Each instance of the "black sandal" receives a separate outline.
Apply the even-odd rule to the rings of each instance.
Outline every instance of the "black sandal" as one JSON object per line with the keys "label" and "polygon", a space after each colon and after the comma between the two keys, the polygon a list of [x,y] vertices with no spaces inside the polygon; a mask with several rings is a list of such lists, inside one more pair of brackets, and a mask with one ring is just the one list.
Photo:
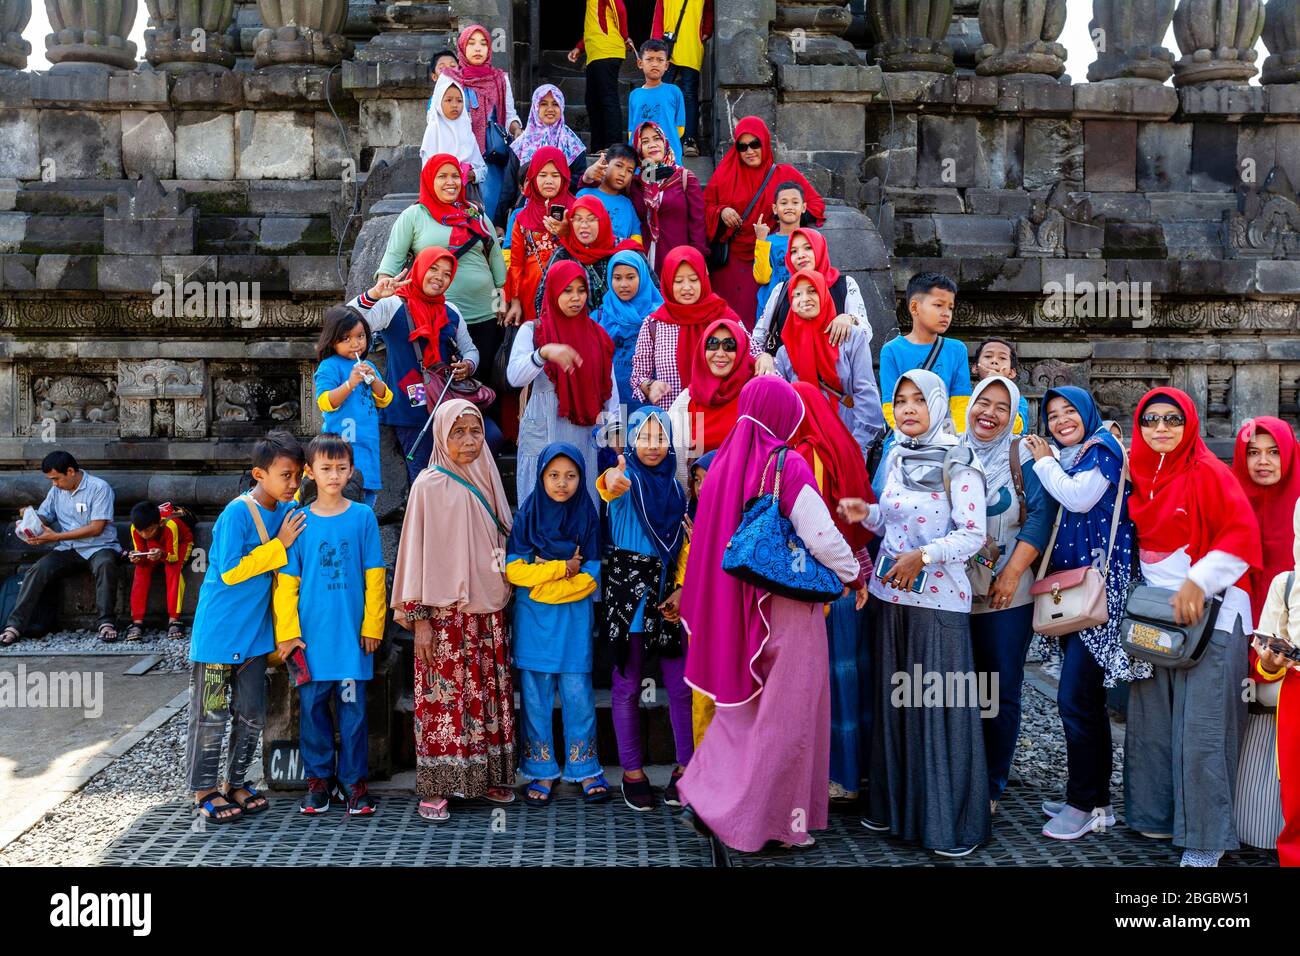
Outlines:
{"label": "black sandal", "polygon": [[125,635],[125,640],[129,642],[132,641],[140,641],[143,637],[143,629],[141,624],[133,623],[127,629]]}
{"label": "black sandal", "polygon": [[0,634],[0,646],[7,647],[17,643],[22,639],[19,631],[13,627],[6,627]]}
{"label": "black sandal", "polygon": [[118,641],[118,632],[114,625],[106,623],[99,626],[98,634],[101,641],[105,643],[113,643]]}
{"label": "black sandal", "polygon": [[[269,809],[269,801],[252,787],[245,786],[240,788],[234,788],[223,794],[226,800],[238,807],[245,816],[254,816]],[[240,789],[248,791],[248,796],[241,801],[235,794]],[[261,800],[261,804],[253,804],[257,800]]]}
{"label": "black sandal", "polygon": [[177,640],[184,638],[184,627],[182,622],[174,620],[169,622],[166,636],[168,639]]}
{"label": "black sandal", "polygon": [[[243,808],[218,791],[213,791],[205,796],[201,801],[195,801],[195,813],[213,825],[223,825],[237,821],[243,817]],[[226,800],[225,804],[219,806],[214,803],[216,799]],[[217,816],[224,811],[234,810],[233,814],[228,812],[223,816]]]}

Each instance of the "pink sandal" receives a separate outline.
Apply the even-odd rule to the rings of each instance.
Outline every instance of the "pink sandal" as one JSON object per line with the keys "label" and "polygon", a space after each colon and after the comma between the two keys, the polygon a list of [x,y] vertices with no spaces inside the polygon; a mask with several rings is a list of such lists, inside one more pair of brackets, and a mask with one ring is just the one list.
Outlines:
{"label": "pink sandal", "polygon": [[444,797],[436,801],[424,800],[419,801],[418,812],[420,817],[431,822],[441,822],[449,819],[448,802]]}
{"label": "pink sandal", "polygon": [[512,789],[504,787],[494,787],[488,789],[484,795],[484,799],[497,804],[510,804],[516,801],[516,794]]}

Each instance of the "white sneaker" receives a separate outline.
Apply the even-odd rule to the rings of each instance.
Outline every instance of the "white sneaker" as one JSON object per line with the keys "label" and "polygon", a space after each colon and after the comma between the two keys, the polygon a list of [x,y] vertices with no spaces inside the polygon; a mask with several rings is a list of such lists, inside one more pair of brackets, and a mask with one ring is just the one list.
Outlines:
{"label": "white sneaker", "polygon": [[[1041,806],[1042,812],[1050,818],[1056,818],[1068,805],[1063,801],[1045,801]],[[1113,805],[1108,805],[1094,809],[1092,814],[1096,815],[1099,809],[1103,815],[1103,825],[1108,828],[1116,826],[1116,818],[1114,814]]]}
{"label": "white sneaker", "polygon": [[1202,850],[1185,848],[1180,863],[1180,867],[1217,867],[1224,851],[1220,850]]}
{"label": "white sneaker", "polygon": [[978,848],[979,844],[962,846],[945,849],[937,849],[933,851],[936,855],[947,858],[962,858],[968,856]]}
{"label": "white sneaker", "polygon": [[1045,837],[1062,840],[1072,840],[1077,839],[1100,828],[1100,817],[1067,805],[1061,812],[1051,818],[1041,831]]}

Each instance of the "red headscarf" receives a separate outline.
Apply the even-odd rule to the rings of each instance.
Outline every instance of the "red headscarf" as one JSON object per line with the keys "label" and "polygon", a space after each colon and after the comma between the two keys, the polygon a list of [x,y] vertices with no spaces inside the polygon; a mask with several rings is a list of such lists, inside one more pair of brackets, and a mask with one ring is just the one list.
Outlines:
{"label": "red headscarf", "polygon": [[450,246],[458,247],[467,243],[472,235],[478,235],[486,238],[488,234],[480,220],[477,208],[465,199],[463,175],[460,191],[455,199],[446,203],[438,197],[435,187],[436,174],[445,166],[452,166],[461,171],[461,163],[453,154],[441,153],[431,156],[422,168],[419,192],[419,202],[430,214],[435,222],[451,228]]}
{"label": "red headscarf", "polygon": [[588,194],[575,200],[569,211],[569,218],[581,208],[596,217],[598,224],[598,233],[591,245],[583,245],[577,237],[571,222],[568,233],[560,240],[561,244],[574,259],[586,265],[590,265],[613,254],[616,245],[609,213],[602,202],[596,196]]}
{"label": "red headscarf", "polygon": [[754,115],[742,119],[736,124],[734,135],[735,142],[747,135],[754,136],[760,143],[761,163],[756,167],[749,167],[743,160],[734,145],[726,153],[709,181],[704,191],[706,226],[710,237],[716,237],[722,224],[721,213],[724,208],[732,208],[739,214],[743,213],[761,186],[769,168],[776,167],[767,184],[764,196],[759,199],[734,235],[731,243],[732,251],[745,261],[753,261],[755,240],[753,226],[761,217],[770,218],[776,189],[782,182],[793,181],[803,189],[808,212],[819,225],[825,221],[825,202],[799,171],[787,164],[775,164],[770,131],[763,121]]}
{"label": "red headscarf", "polygon": [[[479,99],[478,108],[468,110],[474,135],[480,150],[486,150],[486,123],[492,111],[496,109],[496,122],[505,127],[506,121],[506,72],[491,64],[491,51],[492,39],[488,30],[480,24],[472,24],[461,31],[458,37],[459,65],[447,71],[465,87],[474,89]],[[474,65],[469,62],[466,50],[469,39],[476,32],[483,34],[488,46],[488,57],[482,64]]]}
{"label": "red headscarf", "polygon": [[833,286],[840,276],[840,272],[830,263],[827,244],[824,236],[819,232],[810,228],[797,228],[790,234],[785,257],[785,264],[788,271],[792,274],[797,271],[791,262],[790,247],[796,237],[803,237],[810,245],[814,253],[814,263],[812,268],[823,276],[828,287]]}
{"label": "red headscarf", "polygon": [[[1201,438],[1199,417],[1191,398],[1178,388],[1162,387],[1149,391],[1138,404],[1134,419],[1134,435],[1130,457],[1130,471],[1135,489],[1128,506],[1137,529],[1140,549],[1167,556],[1185,546],[1193,564],[1212,550],[1224,551],[1245,561],[1254,569],[1261,565],[1260,538],[1247,497],[1228,468],[1213,455]],[[1163,455],[1153,450],[1142,436],[1140,421],[1144,409],[1156,400],[1176,405],[1186,418],[1182,440],[1173,451]]]}
{"label": "red headscarf", "polygon": [[[1296,566],[1293,554],[1295,505],[1300,496],[1300,447],[1290,425],[1277,417],[1259,416],[1245,422],[1236,438],[1232,468],[1256,516],[1261,533],[1262,553],[1262,568],[1251,576],[1252,612],[1258,622],[1272,579],[1279,573],[1290,571]],[[1260,486],[1250,475],[1247,459],[1248,444],[1260,431],[1270,435],[1278,445],[1281,476],[1279,483],[1269,486]]]}
{"label": "red headscarf", "polygon": [[[707,452],[718,448],[736,424],[738,413],[738,400],[741,389],[754,375],[755,361],[750,352],[748,335],[739,321],[732,318],[725,318],[706,325],[692,358],[689,409],[692,432],[692,446]],[[736,361],[730,373],[724,378],[716,377],[708,364],[704,346],[708,336],[720,330],[735,338],[737,344]]]}
{"label": "red headscarf", "polygon": [[824,468],[824,476],[819,489],[838,528],[855,553],[867,546],[872,536],[861,523],[847,523],[838,517],[837,508],[840,499],[857,498],[875,502],[861,449],[838,415],[825,400],[819,388],[801,380],[793,386],[803,402],[805,414],[791,444],[801,454],[816,474],[813,452]]}
{"label": "red headscarf", "polygon": [[411,326],[410,341],[424,338],[423,364],[428,367],[440,361],[439,336],[449,320],[446,305],[445,294],[427,296],[423,289],[424,279],[429,268],[438,260],[445,259],[451,263],[451,275],[448,285],[454,280],[458,264],[454,255],[444,248],[430,245],[417,254],[408,274],[408,284],[397,290],[396,295],[404,300]]}
{"label": "red headscarf", "polygon": [[[693,364],[703,338],[706,325],[725,318],[739,324],[739,318],[722,297],[713,292],[704,256],[692,246],[678,246],[666,255],[661,274],[661,292],[665,302],[649,316],[659,321],[678,326],[676,362],[683,386],[689,386]],[[701,295],[694,304],[681,304],[674,299],[673,283],[681,265],[689,265],[698,275],[701,285]]]}
{"label": "red headscarf", "polygon": [[559,415],[580,426],[594,425],[612,393],[612,366],[614,346],[609,334],[590,317],[586,306],[574,317],[565,316],[557,302],[564,289],[577,278],[586,284],[587,278],[584,266],[570,259],[555,262],[548,273],[541,311],[534,328],[534,345],[539,349],[546,344],[559,343],[573,347],[582,358],[582,364],[566,374],[553,362],[546,362],[545,372],[556,387]]}
{"label": "red headscarf", "polygon": [[831,322],[835,319],[837,312],[826,280],[819,271],[802,270],[795,273],[786,284],[786,298],[792,302],[796,286],[806,282],[812,284],[819,297],[820,311],[814,319],[804,319],[792,307],[782,329],[781,338],[798,381],[812,383],[819,387],[823,383],[838,392],[843,392],[843,386],[836,368],[839,356],[839,348],[830,344],[826,331]]}
{"label": "red headscarf", "polygon": [[[546,146],[538,149],[530,160],[522,191],[527,201],[516,217],[516,221],[526,228],[535,231],[544,228],[543,219],[547,216],[551,205],[562,205],[566,210],[572,208],[575,201],[569,190],[568,162],[563,151],[556,147]],[[554,198],[546,199],[537,189],[536,178],[547,164],[553,164],[562,181],[561,191]]]}

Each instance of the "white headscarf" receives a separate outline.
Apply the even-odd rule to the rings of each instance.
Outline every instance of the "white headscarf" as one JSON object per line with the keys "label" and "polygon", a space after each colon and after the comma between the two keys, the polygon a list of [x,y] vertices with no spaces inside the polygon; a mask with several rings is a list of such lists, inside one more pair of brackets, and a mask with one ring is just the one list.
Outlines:
{"label": "white headscarf", "polygon": [[[929,412],[929,425],[925,433],[914,438],[906,435],[895,425],[894,432],[895,444],[890,456],[897,462],[903,484],[913,491],[944,492],[944,463],[950,450],[959,444],[951,419],[948,394],[943,382],[935,373],[921,369],[912,369],[899,377],[892,400],[896,402],[898,390],[905,381],[910,381],[923,393]],[[972,451],[962,464],[971,464],[978,469],[978,463]]]}
{"label": "white headscarf", "polygon": [[[986,486],[990,499],[999,488],[1014,486],[1010,458],[1015,420],[1018,414],[1020,395],[1018,387],[1008,378],[1001,376],[993,376],[980,381],[971,395],[967,415],[967,427],[961,442],[971,449],[980,462],[986,475]],[[996,382],[1006,387],[1010,402],[1010,414],[1006,426],[992,439],[983,442],[976,436],[972,423],[974,416],[974,407],[981,394]],[[1027,449],[1022,447],[1019,451],[1023,461]]]}
{"label": "white headscarf", "polygon": [[448,120],[442,109],[443,98],[448,89],[455,86],[465,98],[464,87],[445,72],[437,79],[427,116],[427,124],[420,150],[420,157],[422,166],[432,156],[442,153],[454,155],[460,162],[469,164],[476,169],[484,166],[484,159],[475,138],[467,102],[460,116],[455,120]]}

